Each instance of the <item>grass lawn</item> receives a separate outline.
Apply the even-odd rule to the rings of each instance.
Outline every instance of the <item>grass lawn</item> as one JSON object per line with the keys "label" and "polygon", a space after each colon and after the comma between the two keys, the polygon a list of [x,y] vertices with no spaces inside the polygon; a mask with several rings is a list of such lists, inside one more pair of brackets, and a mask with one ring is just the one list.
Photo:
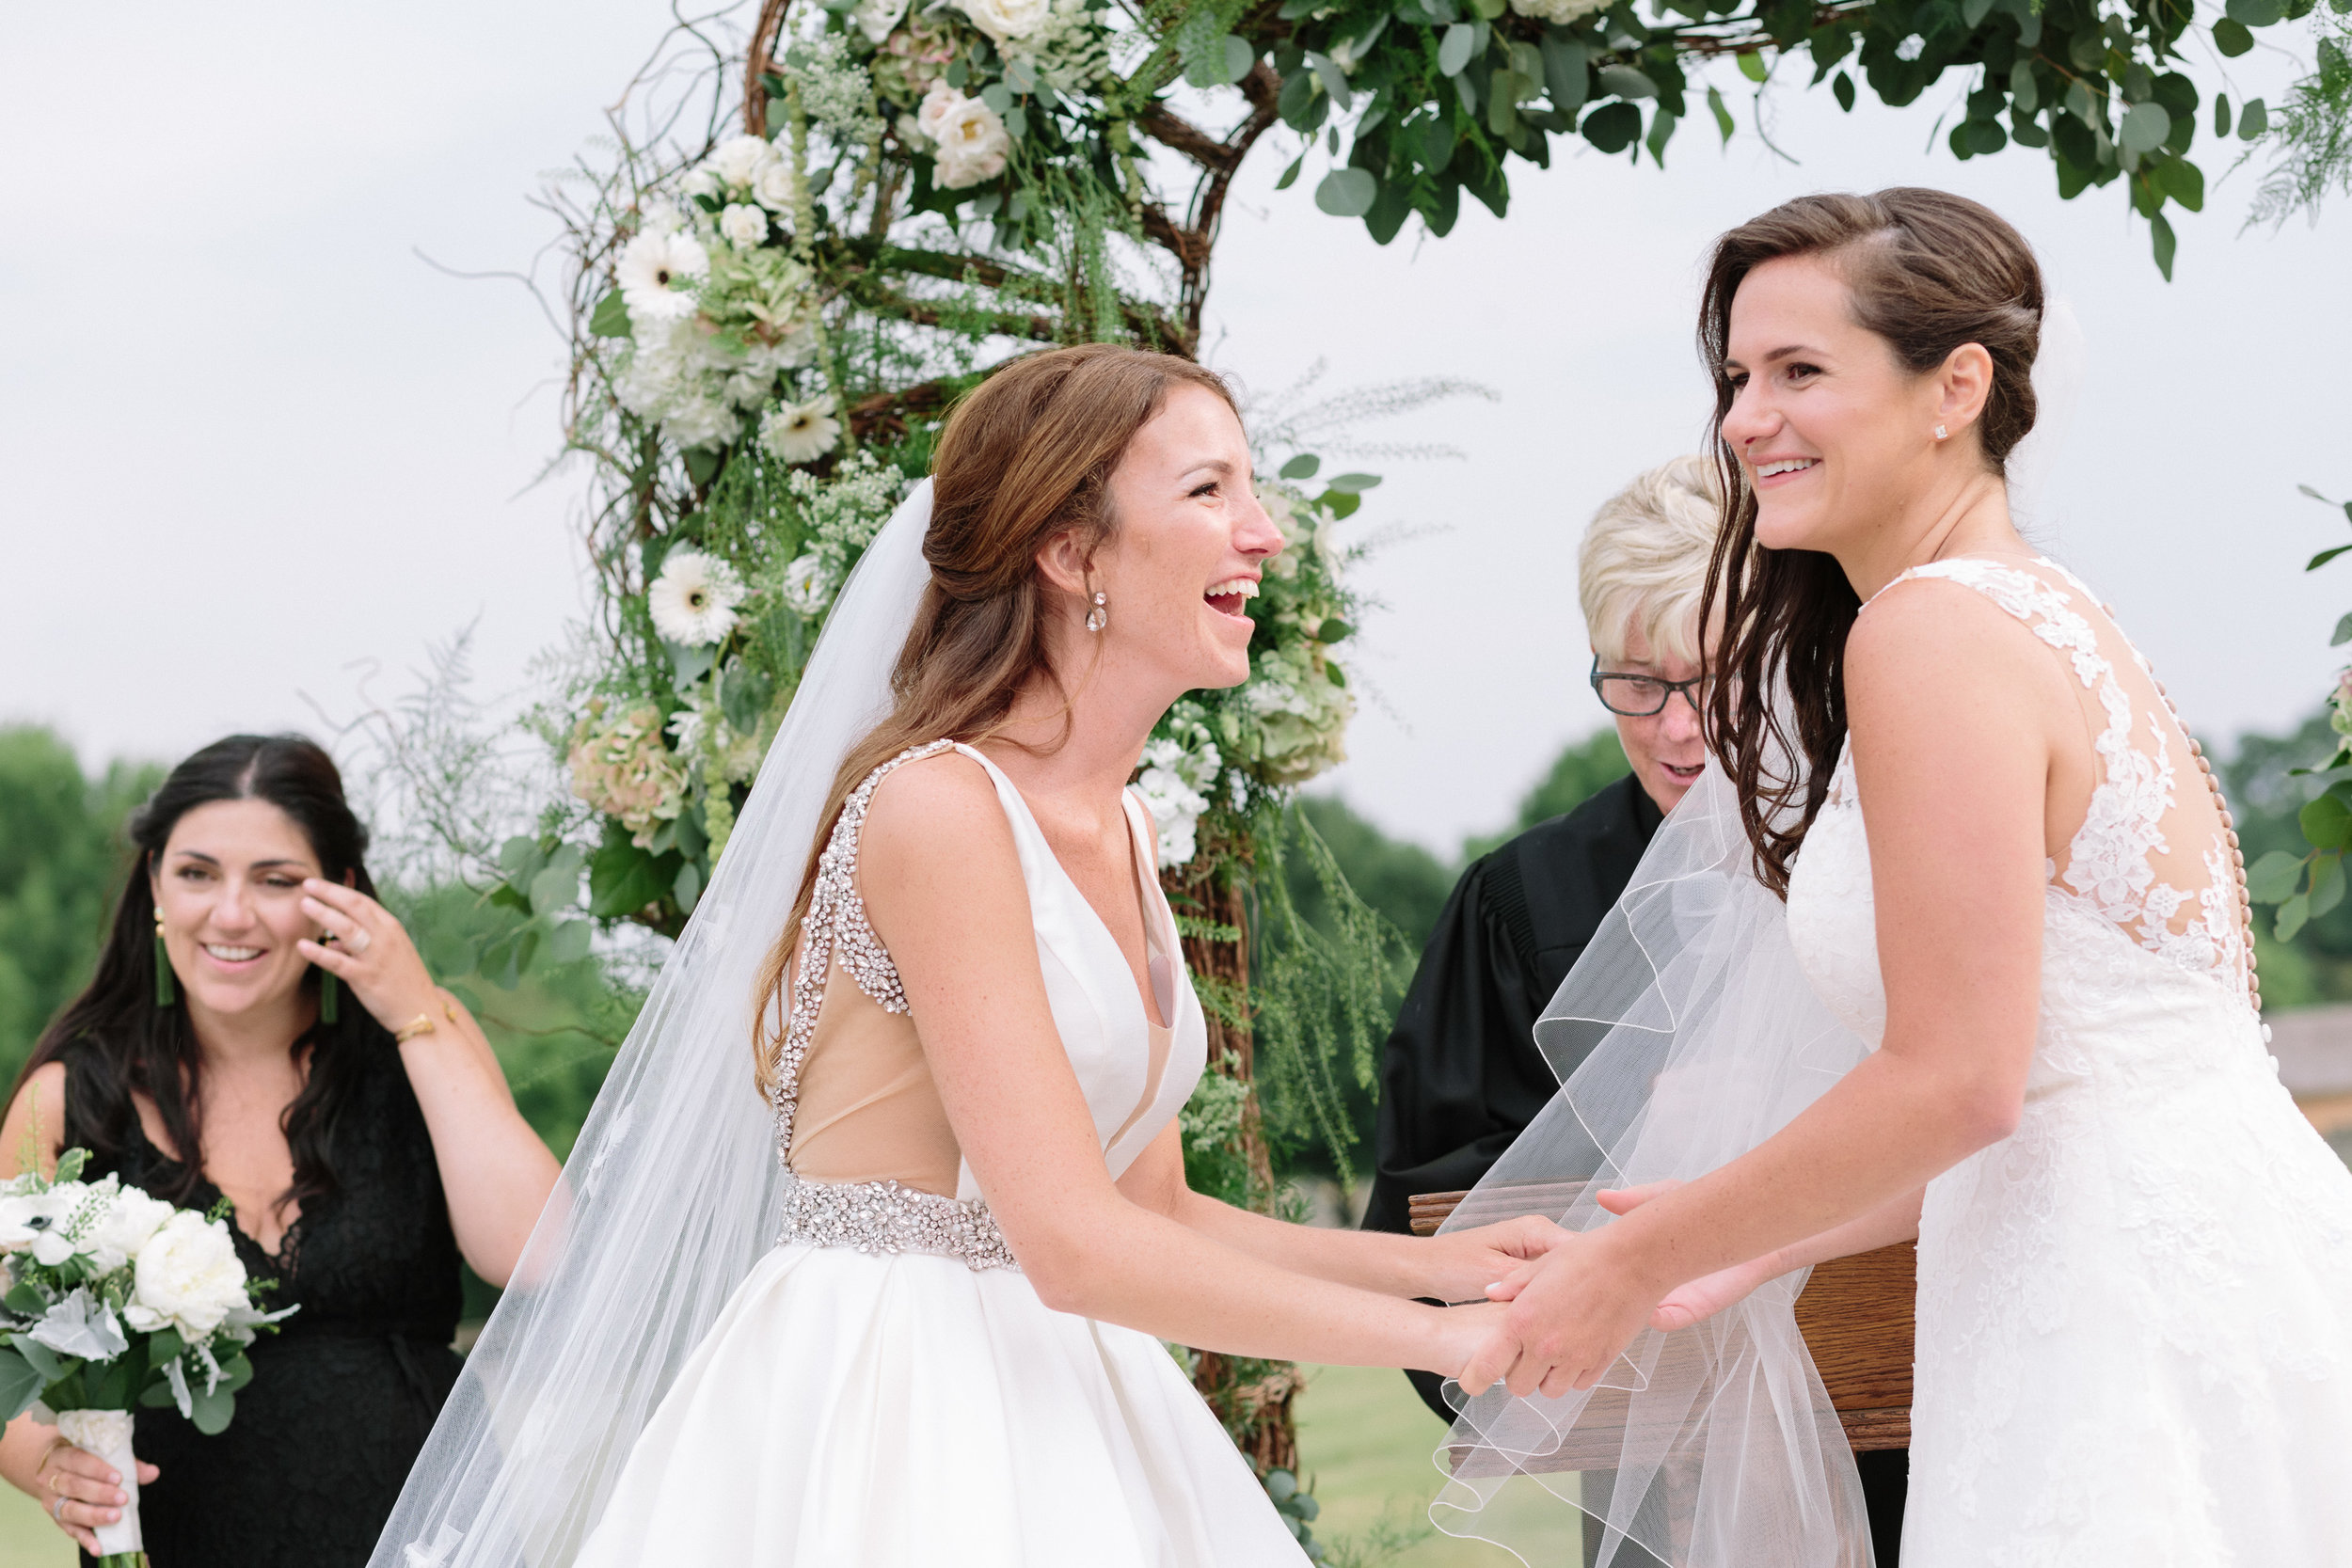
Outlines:
{"label": "grass lawn", "polygon": [[[1431,1458],[1446,1429],[1416,1398],[1402,1374],[1386,1369],[1311,1368],[1310,1384],[1297,1402],[1303,1465],[1322,1510],[1314,1527],[1336,1568],[1518,1568],[1519,1560],[1499,1546],[1439,1535],[1427,1523],[1427,1507],[1440,1481]],[[0,1568],[73,1568],[72,1545],[44,1516],[40,1503],[0,1483]],[[1536,1568],[1576,1568],[1581,1561],[1574,1518],[1565,1506],[1547,1497],[1537,1505],[1548,1536],[1560,1542],[1564,1556],[1539,1562]]]}
{"label": "grass lawn", "polygon": [[[1427,1510],[1442,1481],[1432,1458],[1447,1429],[1419,1400],[1401,1372],[1385,1369],[1316,1367],[1296,1404],[1302,1468],[1322,1510],[1312,1528],[1336,1568],[1518,1568],[1524,1559],[1494,1544],[1442,1535],[1428,1523]],[[1521,1478],[1512,1481],[1489,1512],[1515,1517],[1558,1552],[1533,1560],[1536,1568],[1581,1568],[1580,1515]]]}

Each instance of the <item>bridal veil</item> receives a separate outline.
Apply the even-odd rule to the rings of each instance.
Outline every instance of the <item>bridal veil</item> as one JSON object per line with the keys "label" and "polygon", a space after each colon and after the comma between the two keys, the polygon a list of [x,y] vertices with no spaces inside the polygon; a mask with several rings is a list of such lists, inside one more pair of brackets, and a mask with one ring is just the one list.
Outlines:
{"label": "bridal veil", "polygon": [[754,1087],[753,1013],[757,971],[790,911],[837,766],[890,707],[889,677],[930,575],[921,551],[930,515],[930,481],[916,484],[860,561],[833,612],[708,887],[668,958],[612,1070],[517,1267],[414,1468],[372,1560],[373,1568],[559,1568],[572,1560],[644,1425],[737,1286],[776,1240],[781,1186],[771,1110]]}

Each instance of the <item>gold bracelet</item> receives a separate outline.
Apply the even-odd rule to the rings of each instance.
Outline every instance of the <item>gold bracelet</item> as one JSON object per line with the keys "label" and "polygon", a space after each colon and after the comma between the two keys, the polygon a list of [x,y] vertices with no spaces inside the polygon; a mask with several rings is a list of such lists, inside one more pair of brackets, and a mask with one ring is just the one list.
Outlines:
{"label": "gold bracelet", "polygon": [[393,1033],[394,1044],[403,1044],[415,1037],[437,1032],[437,1025],[429,1015],[421,1013],[416,1019]]}

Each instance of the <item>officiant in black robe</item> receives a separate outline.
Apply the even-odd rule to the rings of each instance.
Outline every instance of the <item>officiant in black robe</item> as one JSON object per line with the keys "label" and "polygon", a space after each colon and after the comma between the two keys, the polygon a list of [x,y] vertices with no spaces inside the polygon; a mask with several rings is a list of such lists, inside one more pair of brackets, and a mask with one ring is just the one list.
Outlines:
{"label": "officiant in black robe", "polygon": [[[1705,765],[1698,605],[1719,515],[1712,459],[1686,456],[1644,475],[1597,513],[1580,550],[1579,594],[1593,649],[1590,684],[1613,716],[1630,770],[1567,813],[1529,829],[1467,867],[1438,918],[1382,1053],[1375,1173],[1362,1227],[1407,1233],[1412,1196],[1471,1189],[1549,1102],[1576,1061],[1550,1066],[1534,1042],[1534,1024],[1629,882],[1659,826]],[[1879,1568],[1895,1563],[1907,1476],[1907,1451],[1858,1455]],[[1438,1375],[1416,1370],[1406,1373],[1432,1411],[1452,1423]],[[1625,1568],[1654,1560],[1628,1542],[1615,1559]],[[1597,1544],[1599,1522],[1586,1515],[1587,1550]]]}

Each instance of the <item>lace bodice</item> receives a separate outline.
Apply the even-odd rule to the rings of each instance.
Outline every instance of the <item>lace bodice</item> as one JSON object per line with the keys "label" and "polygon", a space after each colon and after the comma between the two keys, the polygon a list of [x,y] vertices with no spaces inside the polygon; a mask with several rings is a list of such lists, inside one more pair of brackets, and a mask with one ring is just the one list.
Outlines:
{"label": "lace bodice", "polygon": [[[2093,741],[2098,777],[2083,821],[2060,860],[2046,863],[2053,895],[2112,923],[2144,948],[2185,969],[2243,990],[2251,984],[2246,911],[2240,893],[2241,856],[2215,788],[2201,785],[2183,798],[2175,784],[2183,757],[2210,778],[2210,768],[2147,665],[2099,609],[2106,638],[2081,606],[2097,604],[2089,589],[2053,562],[2036,561],[2065,587],[2021,567],[1980,558],[1961,558],[1913,567],[1894,582],[1933,578],[1968,586],[2026,624],[2042,641],[2061,654],[2097,713]],[[1833,776],[1830,803],[1849,807],[1855,798],[1851,744]],[[2111,639],[2137,676],[2137,705],[2105,644]]]}
{"label": "lace bodice", "polygon": [[[2061,657],[2083,695],[2094,780],[2085,821],[2047,869],[2036,1037],[2016,1132],[1933,1179],[1922,1202],[1911,1484],[1902,1553],[1906,1568],[2102,1568],[2345,1560],[2352,1508],[2336,1502],[2340,1479],[2316,1481],[2352,1438],[2352,1180],[2280,1085],[2250,996],[2235,844],[2213,790],[2175,784],[2203,766],[2152,676],[2082,585],[2054,567],[1962,559],[1917,569],[1984,594]],[[1886,1029],[1868,842],[1850,750],[1791,872],[1787,925],[1794,955],[1822,1000],[1873,1049]]]}

